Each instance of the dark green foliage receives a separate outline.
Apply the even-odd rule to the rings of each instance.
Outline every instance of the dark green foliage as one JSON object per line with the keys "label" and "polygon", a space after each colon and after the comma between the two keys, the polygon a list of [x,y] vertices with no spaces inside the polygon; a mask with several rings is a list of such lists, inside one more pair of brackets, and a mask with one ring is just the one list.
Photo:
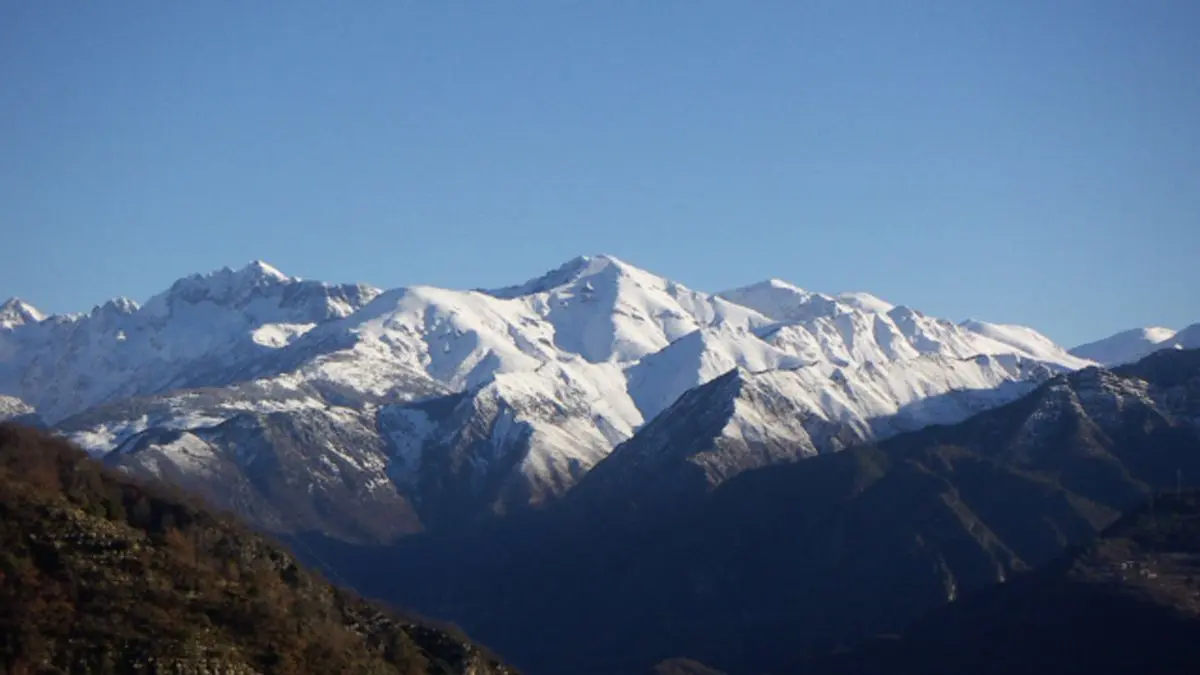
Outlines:
{"label": "dark green foliage", "polygon": [[113,473],[60,440],[30,429],[0,424],[0,673],[198,673],[203,672],[299,674],[356,673],[508,673],[493,657],[460,639],[385,611],[333,587],[303,569],[280,548],[164,486],[137,483]]}

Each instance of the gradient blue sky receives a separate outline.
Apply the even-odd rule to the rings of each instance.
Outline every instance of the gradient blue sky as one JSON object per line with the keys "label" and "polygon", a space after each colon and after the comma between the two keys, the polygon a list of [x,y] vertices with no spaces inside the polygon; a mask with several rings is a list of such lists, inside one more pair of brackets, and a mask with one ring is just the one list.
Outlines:
{"label": "gradient blue sky", "polygon": [[818,291],[865,290],[935,315],[1029,324],[1068,345],[1145,323],[1180,327],[1200,320],[1200,2],[1107,0],[658,2],[557,2],[104,1],[15,0],[0,5],[0,296],[17,295],[48,311],[80,311],[117,294],[144,300],[182,275],[263,258],[290,274],[335,281],[475,287],[520,282],[581,253],[610,253],[701,290],[717,290],[775,276]]}

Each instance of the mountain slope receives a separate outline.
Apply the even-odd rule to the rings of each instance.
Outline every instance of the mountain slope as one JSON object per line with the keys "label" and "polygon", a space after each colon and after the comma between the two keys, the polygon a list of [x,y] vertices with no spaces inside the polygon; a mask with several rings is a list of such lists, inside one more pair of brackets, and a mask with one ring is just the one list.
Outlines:
{"label": "mountain slope", "polygon": [[[773,401],[849,429],[823,431],[858,441],[932,422],[954,421],[979,406],[1000,404],[1022,389],[1012,383],[1084,365],[1031,331],[981,324],[957,325],[859,293],[825,296],[773,281],[755,291],[703,294],[608,256],[580,257],[522,285],[487,291],[461,291],[418,286],[381,292],[365,286],[334,286],[293,279],[264,263],[182,279],[144,306],[117,300],[84,316],[46,318],[15,302],[0,333],[0,393],[19,397],[93,453],[131,472],[167,475],[277,532],[316,529],[357,541],[386,540],[422,527],[454,527],[554,501],[619,445],[691,390],[737,369],[752,371],[764,384],[764,396],[738,404],[737,433],[773,434],[764,421],[782,417],[761,405]],[[1010,365],[954,366],[984,354]],[[1004,396],[960,393],[994,386],[1010,392]],[[806,456],[789,451],[742,467]],[[939,400],[937,415],[921,409],[919,399]],[[353,514],[355,498],[369,505],[359,523]],[[272,458],[269,470],[250,464],[259,455]],[[343,419],[354,431],[340,434],[332,422]],[[766,443],[792,442],[792,431]],[[197,453],[219,460],[192,461]],[[795,371],[770,377],[761,371]]]}
{"label": "mountain slope", "polygon": [[751,373],[738,369],[685,393],[679,400],[615,450],[583,479],[573,496],[580,499],[639,503],[640,510],[676,509],[740,473],[755,468],[793,462],[930,425],[953,423],[1021,396],[1052,375],[1050,370],[1040,363],[1004,356],[961,360],[925,357],[903,362],[839,369],[827,377],[814,368]]}
{"label": "mountain slope", "polygon": [[24,398],[51,424],[101,403],[183,387],[227,384],[240,368],[290,343],[317,324],[353,313],[379,292],[372,288],[354,285],[334,286],[287,277],[263,262],[255,262],[237,271],[228,268],[206,275],[194,275],[180,280],[142,306],[120,297],[94,309],[88,314],[42,317],[35,315],[32,320],[0,322],[0,392]]}
{"label": "mountain slope", "polygon": [[724,292],[720,296],[755,309],[777,322],[760,334],[770,343],[813,361],[827,361],[835,365],[902,360],[922,355],[936,355],[961,359],[983,354],[1015,354],[1072,369],[1084,368],[1092,362],[1072,355],[1041,334],[1027,327],[995,324],[973,320],[957,324],[927,316],[909,307],[892,305],[866,293],[846,293],[835,297],[803,290],[780,280],[769,281]]}
{"label": "mountain slope", "polygon": [[1191,325],[1175,334],[1171,340],[1171,347],[1177,349],[1200,349],[1200,323]]}
{"label": "mountain slope", "polygon": [[1200,494],[1161,494],[1121,518],[1094,544],[1044,568],[952,603],[913,624],[899,640],[873,640],[849,654],[806,665],[797,672],[832,675],[978,673],[1047,672],[1094,675],[1139,672],[1194,672],[1200,665],[1200,582]]}
{"label": "mountain slope", "polygon": [[303,569],[282,549],[158,486],[133,483],[107,471],[60,440],[12,425],[0,425],[0,669],[10,673],[37,672],[307,673],[506,673],[512,671],[464,638],[394,615],[333,587]]}
{"label": "mountain slope", "polygon": [[427,527],[458,526],[482,518],[541,504],[565,493],[618,443],[632,434],[640,417],[620,385],[620,372],[614,366],[589,365],[586,370],[598,373],[610,368],[610,377],[582,378],[577,370],[550,363],[533,376],[526,373],[497,374],[487,384],[461,394],[383,408],[378,415],[378,426],[391,452],[390,478],[411,496]]}
{"label": "mountain slope", "polygon": [[766,324],[766,320],[752,311],[718,297],[700,293],[637,268],[612,256],[580,256],[546,275],[517,286],[484,292],[495,297],[523,301],[554,326],[555,343],[563,350],[580,355],[592,362],[611,361],[630,362],[661,349],[671,342],[706,325],[749,326]]}
{"label": "mountain slope", "polygon": [[[417,535],[387,550],[323,549],[321,554],[367,591],[455,619],[535,672],[633,673],[669,657],[688,656],[730,673],[779,672],[807,653],[826,652],[885,632],[897,632],[926,611],[1056,559],[1066,548],[1085,543],[1152,490],[1200,485],[1200,351],[1167,351],[1115,373],[1095,368],[1055,377],[1022,398],[952,425],[926,427],[879,443],[739,473],[684,509],[653,518],[613,518],[614,513],[640,513],[639,491],[602,490],[595,499],[568,500],[547,512],[453,535]],[[495,609],[516,604],[526,609],[520,616]],[[535,626],[522,621],[525,612],[545,620]],[[622,450],[596,468],[596,477]]]}
{"label": "mountain slope", "polygon": [[1070,350],[1072,354],[1108,366],[1112,366],[1135,362],[1157,350],[1169,346],[1176,332],[1170,329],[1159,327],[1149,327],[1128,330],[1113,335],[1106,338],[1078,346]]}

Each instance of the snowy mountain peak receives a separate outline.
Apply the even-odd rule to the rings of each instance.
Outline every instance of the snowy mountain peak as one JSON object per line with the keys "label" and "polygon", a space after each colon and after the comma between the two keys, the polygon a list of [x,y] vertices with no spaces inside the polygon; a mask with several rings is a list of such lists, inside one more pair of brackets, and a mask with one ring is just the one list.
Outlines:
{"label": "snowy mountain peak", "polygon": [[260,290],[274,288],[298,282],[299,280],[288,276],[263,261],[254,261],[237,270],[227,267],[205,274],[196,274],[177,280],[167,291],[156,296],[146,303],[146,308],[153,313],[161,313],[176,304],[195,304],[205,301],[220,305],[237,304],[246,300]]}
{"label": "snowy mountain peak", "polygon": [[91,313],[92,317],[99,316],[111,316],[130,315],[136,312],[140,307],[135,301],[125,297],[118,297],[110,300],[103,304],[94,308]]}
{"label": "snowy mountain peak", "polygon": [[239,269],[234,270],[227,267],[209,276],[223,279],[228,279],[230,284],[236,288],[259,287],[271,287],[295,282],[300,280],[289,276],[262,260],[254,260]]}
{"label": "snowy mountain peak", "polygon": [[861,310],[874,313],[885,314],[895,309],[895,306],[873,295],[863,292],[845,292],[837,295],[836,298],[839,302],[855,307]]}
{"label": "snowy mountain peak", "polygon": [[262,260],[253,260],[237,272],[244,277],[252,277],[260,279],[272,279],[279,282],[285,282],[293,279],[276,268]]}
{"label": "snowy mountain peak", "polygon": [[807,291],[787,281],[776,278],[772,278],[745,288],[767,288],[791,292],[797,294],[809,294]]}
{"label": "snowy mountain peak", "polygon": [[15,297],[4,302],[0,307],[0,327],[10,328],[31,323],[39,323],[47,317],[35,307]]}
{"label": "snowy mountain peak", "polygon": [[720,293],[719,297],[753,309],[776,321],[783,322],[809,322],[823,318],[831,318],[855,313],[876,314],[886,314],[895,310],[895,306],[869,294],[860,292],[844,293],[834,296],[805,290],[787,282],[776,279],[771,279],[760,283]]}
{"label": "snowy mountain peak", "polygon": [[1194,324],[1177,332],[1169,328],[1157,327],[1138,328],[1120,332],[1107,338],[1076,347],[1070,351],[1075,356],[1091,360],[1107,366],[1112,366],[1135,362],[1157,351],[1165,349],[1187,349],[1200,348],[1200,324]]}
{"label": "snowy mountain peak", "polygon": [[1042,360],[1059,363],[1075,369],[1083,368],[1095,364],[1091,361],[1071,354],[1044,335],[1028,327],[1008,324],[997,324],[970,319],[960,323],[959,327],[1017,351]]}
{"label": "snowy mountain peak", "polygon": [[[401,489],[430,526],[520,507],[562,494],[620,443],[629,442],[618,465],[637,467],[661,461],[700,465],[709,485],[749,468],[804,457],[933,422],[944,422],[1005,401],[1050,373],[1091,362],[1069,355],[1030,329],[973,322],[961,326],[861,293],[821,295],[776,278],[717,296],[693,290],[607,255],[579,256],[525,283],[486,292],[415,286],[383,292],[366,286],[328,284],[291,278],[262,261],[183,278],[139,309],[131,300],[115,300],[87,315],[0,334],[0,393],[16,396],[99,452],[121,447],[130,436],[186,429],[236,458],[246,442],[236,422],[219,438],[207,431],[249,415],[278,414],[297,426],[293,440],[256,439],[263,449],[303,448],[289,461],[298,475],[322,475],[329,453],[367,466],[373,484]],[[317,484],[312,499],[324,500],[330,487]],[[684,465],[679,476],[696,475]]]}
{"label": "snowy mountain peak", "polygon": [[591,256],[579,256],[540,276],[521,284],[495,289],[481,289],[479,291],[498,298],[509,299],[540,294],[573,286],[590,279],[602,276],[637,275],[650,275],[612,256],[603,254]]}
{"label": "snowy mountain peak", "polygon": [[824,300],[833,303],[832,298],[807,291],[785,281],[777,279],[771,279],[754,284],[718,293],[719,297],[754,310],[772,319],[779,321],[792,321],[810,317],[813,311],[812,302]]}

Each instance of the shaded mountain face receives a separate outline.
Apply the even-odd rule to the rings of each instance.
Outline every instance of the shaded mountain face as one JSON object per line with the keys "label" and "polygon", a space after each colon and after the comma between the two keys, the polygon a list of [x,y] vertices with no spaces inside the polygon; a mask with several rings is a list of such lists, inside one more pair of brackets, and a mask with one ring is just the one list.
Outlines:
{"label": "shaded mountain face", "polygon": [[1170,493],[1156,495],[1109,527],[1098,541],[1040,569],[968,596],[917,621],[898,638],[871,640],[849,653],[804,664],[794,672],[831,675],[906,674],[1048,672],[1074,674],[1195,672],[1200,666],[1200,526],[1200,493]]}
{"label": "shaded mountain face", "polygon": [[[532,672],[633,673],[669,657],[685,656],[730,673],[776,672],[795,665],[805,653],[825,653],[881,633],[896,633],[925,612],[1054,560],[1070,547],[1085,544],[1151,491],[1200,485],[1200,351],[1168,351],[1114,372],[1097,368],[1056,376],[1022,398],[952,425],[932,426],[871,445],[739,473],[684,509],[646,514],[644,492],[606,491],[597,499],[571,500],[545,512],[454,535],[412,537],[387,550],[322,549],[322,556],[367,590],[458,621]],[[620,449],[594,470],[620,461]]]}
{"label": "shaded mountain face", "polygon": [[[745,447],[739,459],[704,465],[705,490],[749,468],[798,459],[928,424],[954,422],[974,411],[1006,402],[1052,374],[1087,364],[1031,330],[976,322],[953,324],[860,292],[826,297],[776,281],[717,295],[698,292],[608,256],[580,257],[524,284],[482,292],[415,287],[382,292],[362,285],[329,285],[291,278],[263,263],[183,279],[142,307],[121,299],[81,316],[45,317],[21,303],[10,303],[0,324],[0,393],[18,396],[90,452],[127,471],[172,478],[276,532],[318,531],[352,541],[387,541],[417,529],[456,528],[553,502],[569,491],[619,444],[653,454],[662,443],[698,448],[676,467],[687,473],[717,445]],[[733,413],[706,438],[694,438],[688,422],[651,423],[687,393],[734,371],[745,385],[719,405]],[[663,428],[677,429],[682,436],[663,441]]]}
{"label": "shaded mountain face", "polygon": [[1052,371],[1041,363],[1012,356],[984,356],[961,360],[933,356],[880,365],[870,362],[860,368],[837,369],[827,376],[812,368],[751,373],[738,369],[685,393],[679,400],[620,446],[583,479],[570,497],[581,502],[634,505],[644,514],[682,508],[733,477],[751,469],[794,462],[934,424],[951,424],[1016,398],[1050,377]]}
{"label": "shaded mountain face", "polygon": [[687,659],[674,658],[665,660],[656,665],[652,671],[653,675],[725,675],[722,673],[712,669],[698,662]]}
{"label": "shaded mountain face", "polygon": [[512,671],[466,638],[381,609],[329,584],[299,566],[284,550],[161,486],[137,483],[107,470],[61,440],[26,428],[0,424],[0,672],[44,672],[301,673],[508,673]]}
{"label": "shaded mountain face", "polygon": [[284,413],[244,413],[213,426],[184,430],[154,429],[135,436],[102,459],[105,464],[136,475],[152,476],[181,486],[205,497],[212,503],[232,506],[240,515],[270,531],[283,534],[315,529],[351,542],[386,541],[423,529],[419,516],[387,475],[388,455],[371,418],[347,409],[317,409]]}

